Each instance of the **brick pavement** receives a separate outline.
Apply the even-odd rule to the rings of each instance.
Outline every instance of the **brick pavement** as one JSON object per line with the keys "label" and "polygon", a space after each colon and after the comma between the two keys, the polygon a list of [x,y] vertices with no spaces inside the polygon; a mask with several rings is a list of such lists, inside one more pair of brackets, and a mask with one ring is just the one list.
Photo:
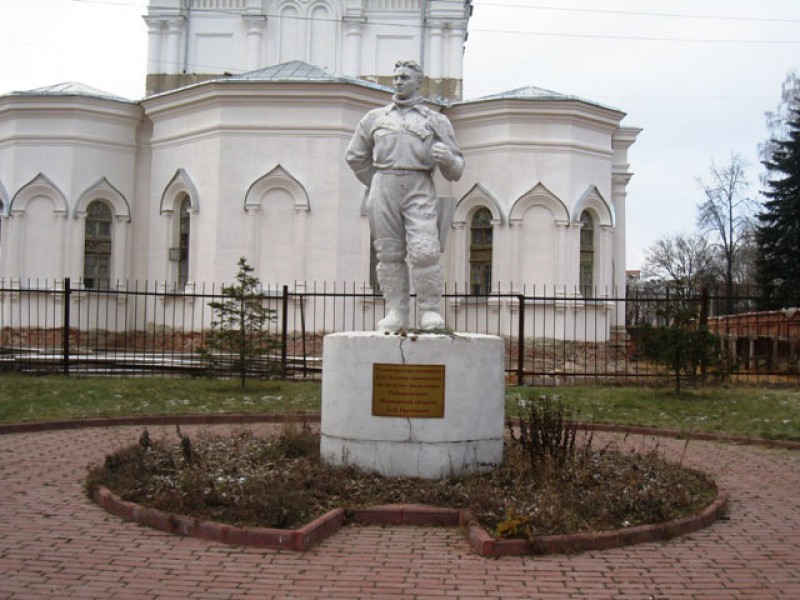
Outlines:
{"label": "brick pavement", "polygon": [[[605,599],[800,599],[800,452],[693,440],[687,446],[684,462],[711,472],[729,493],[730,519],[693,534],[667,542],[568,556],[485,558],[472,555],[457,529],[347,526],[307,554],[226,546],[193,538],[183,538],[122,521],[87,500],[81,488],[87,465],[119,447],[137,441],[139,427],[113,427],[0,435],[0,598],[194,599],[285,598],[406,598]],[[654,446],[676,458],[685,450],[683,441],[628,436],[626,442]],[[148,427],[156,435],[160,428]]]}

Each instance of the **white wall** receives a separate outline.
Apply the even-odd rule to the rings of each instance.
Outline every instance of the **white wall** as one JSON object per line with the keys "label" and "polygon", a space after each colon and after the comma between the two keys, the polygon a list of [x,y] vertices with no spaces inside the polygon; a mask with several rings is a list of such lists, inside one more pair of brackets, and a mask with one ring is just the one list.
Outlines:
{"label": "white wall", "polygon": [[[81,278],[84,227],[77,205],[89,188],[116,197],[114,207],[128,207],[130,220],[115,220],[115,242],[125,244],[111,278],[169,282],[176,278],[176,264],[169,259],[169,249],[175,246],[179,198],[192,197],[189,280],[198,283],[231,282],[240,256],[246,255],[264,284],[297,286],[307,282],[360,286],[369,279],[369,231],[361,206],[365,191],[344,162],[344,151],[360,118],[370,109],[388,102],[388,92],[343,83],[210,82],[143,100],[139,105],[84,97],[7,96],[0,99],[0,181],[11,204],[0,235],[0,278]],[[624,221],[624,189],[629,176],[626,151],[638,132],[619,129],[622,113],[577,101],[497,100],[461,103],[442,109],[452,121],[467,164],[460,182],[448,182],[437,176],[438,195],[459,201],[444,260],[447,282],[464,288],[469,272],[469,218],[479,206],[487,206],[493,214],[493,280],[501,282],[498,291],[566,289],[569,295],[578,287],[579,214],[584,208],[596,215],[595,282],[600,290],[614,288],[614,261],[624,260],[624,243],[618,228]]]}
{"label": "white wall", "polygon": [[[67,276],[77,279],[82,276],[83,222],[76,208],[82,196],[105,178],[111,185],[110,203],[115,212],[115,233],[128,220],[134,193],[134,159],[136,152],[136,130],[142,115],[141,107],[136,104],[78,96],[7,96],[0,98],[0,161],[4,166],[0,176],[10,199],[2,244],[0,271],[5,277],[60,278]],[[121,261],[114,265],[113,278],[130,278],[129,262]],[[123,256],[130,256],[128,235],[121,235],[114,239],[125,246]]]}
{"label": "white wall", "polygon": [[[427,74],[434,79],[446,78],[461,79],[463,71],[463,48],[469,16],[469,5],[449,0],[373,0],[369,3],[338,0],[317,0],[313,2],[297,2],[289,0],[262,2],[235,0],[213,3],[212,10],[202,1],[193,2],[194,10],[181,9],[179,3],[151,0],[146,19],[149,30],[148,74],[190,73],[205,74],[240,73],[294,60],[298,60],[353,76],[370,78],[392,76],[395,61],[399,59],[413,59],[424,65]],[[425,38],[419,38],[424,24]]]}
{"label": "white wall", "polygon": [[[461,181],[451,186],[449,193],[460,200],[478,185],[496,202],[500,214],[494,232],[493,277],[515,287],[530,286],[575,290],[578,284],[579,213],[588,206],[598,213],[597,225],[604,225],[612,240],[603,246],[603,233],[597,232],[595,282],[599,289],[613,288],[611,263],[621,252],[613,246],[612,170],[615,160],[614,136],[624,115],[620,112],[573,100],[499,99],[459,103],[445,111],[453,123],[467,164]],[[458,255],[448,261],[450,277],[457,279],[465,272],[464,258],[467,254],[469,226],[467,221],[453,236]]]}

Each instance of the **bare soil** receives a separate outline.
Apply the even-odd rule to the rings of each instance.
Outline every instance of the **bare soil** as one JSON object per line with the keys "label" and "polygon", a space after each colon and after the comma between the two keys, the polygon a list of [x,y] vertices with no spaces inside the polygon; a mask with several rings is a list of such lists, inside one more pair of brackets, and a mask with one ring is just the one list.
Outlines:
{"label": "bare soil", "polygon": [[172,513],[237,525],[294,529],[338,506],[347,510],[389,503],[417,503],[470,510],[483,527],[498,537],[526,538],[534,536],[611,530],[666,521],[698,513],[716,498],[716,485],[707,475],[664,460],[656,449],[644,454],[623,451],[611,445],[595,450],[590,435],[578,440],[569,456],[546,456],[534,463],[517,435],[507,439],[504,464],[466,477],[432,480],[398,477],[390,478],[361,471],[354,467],[331,467],[319,461],[319,435],[305,425],[287,425],[280,435],[262,438],[246,431],[226,436],[201,434],[191,438],[178,429],[175,438],[152,440],[145,429],[137,444],[107,456],[103,465],[91,466],[86,489],[102,483],[124,499]]}

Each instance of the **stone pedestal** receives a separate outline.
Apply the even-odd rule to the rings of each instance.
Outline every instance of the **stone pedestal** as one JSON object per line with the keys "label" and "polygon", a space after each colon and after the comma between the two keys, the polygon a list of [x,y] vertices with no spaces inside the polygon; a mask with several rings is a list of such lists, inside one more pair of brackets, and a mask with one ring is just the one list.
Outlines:
{"label": "stone pedestal", "polygon": [[[321,428],[321,452],[323,460],[330,464],[350,464],[389,476],[416,476],[431,479],[463,474],[502,461],[504,422],[504,343],[499,337],[473,334],[401,336],[370,332],[345,332],[326,336],[324,342]],[[373,367],[375,363],[394,365],[444,365],[444,408],[442,417],[373,416]]]}

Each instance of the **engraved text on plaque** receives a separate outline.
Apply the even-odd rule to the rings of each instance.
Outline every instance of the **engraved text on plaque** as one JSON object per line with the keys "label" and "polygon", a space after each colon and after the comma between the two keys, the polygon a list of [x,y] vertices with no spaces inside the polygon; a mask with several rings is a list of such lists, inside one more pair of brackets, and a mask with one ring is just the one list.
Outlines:
{"label": "engraved text on plaque", "polygon": [[373,385],[372,412],[373,416],[425,418],[444,418],[445,379],[445,365],[413,365],[374,363],[373,368]]}

